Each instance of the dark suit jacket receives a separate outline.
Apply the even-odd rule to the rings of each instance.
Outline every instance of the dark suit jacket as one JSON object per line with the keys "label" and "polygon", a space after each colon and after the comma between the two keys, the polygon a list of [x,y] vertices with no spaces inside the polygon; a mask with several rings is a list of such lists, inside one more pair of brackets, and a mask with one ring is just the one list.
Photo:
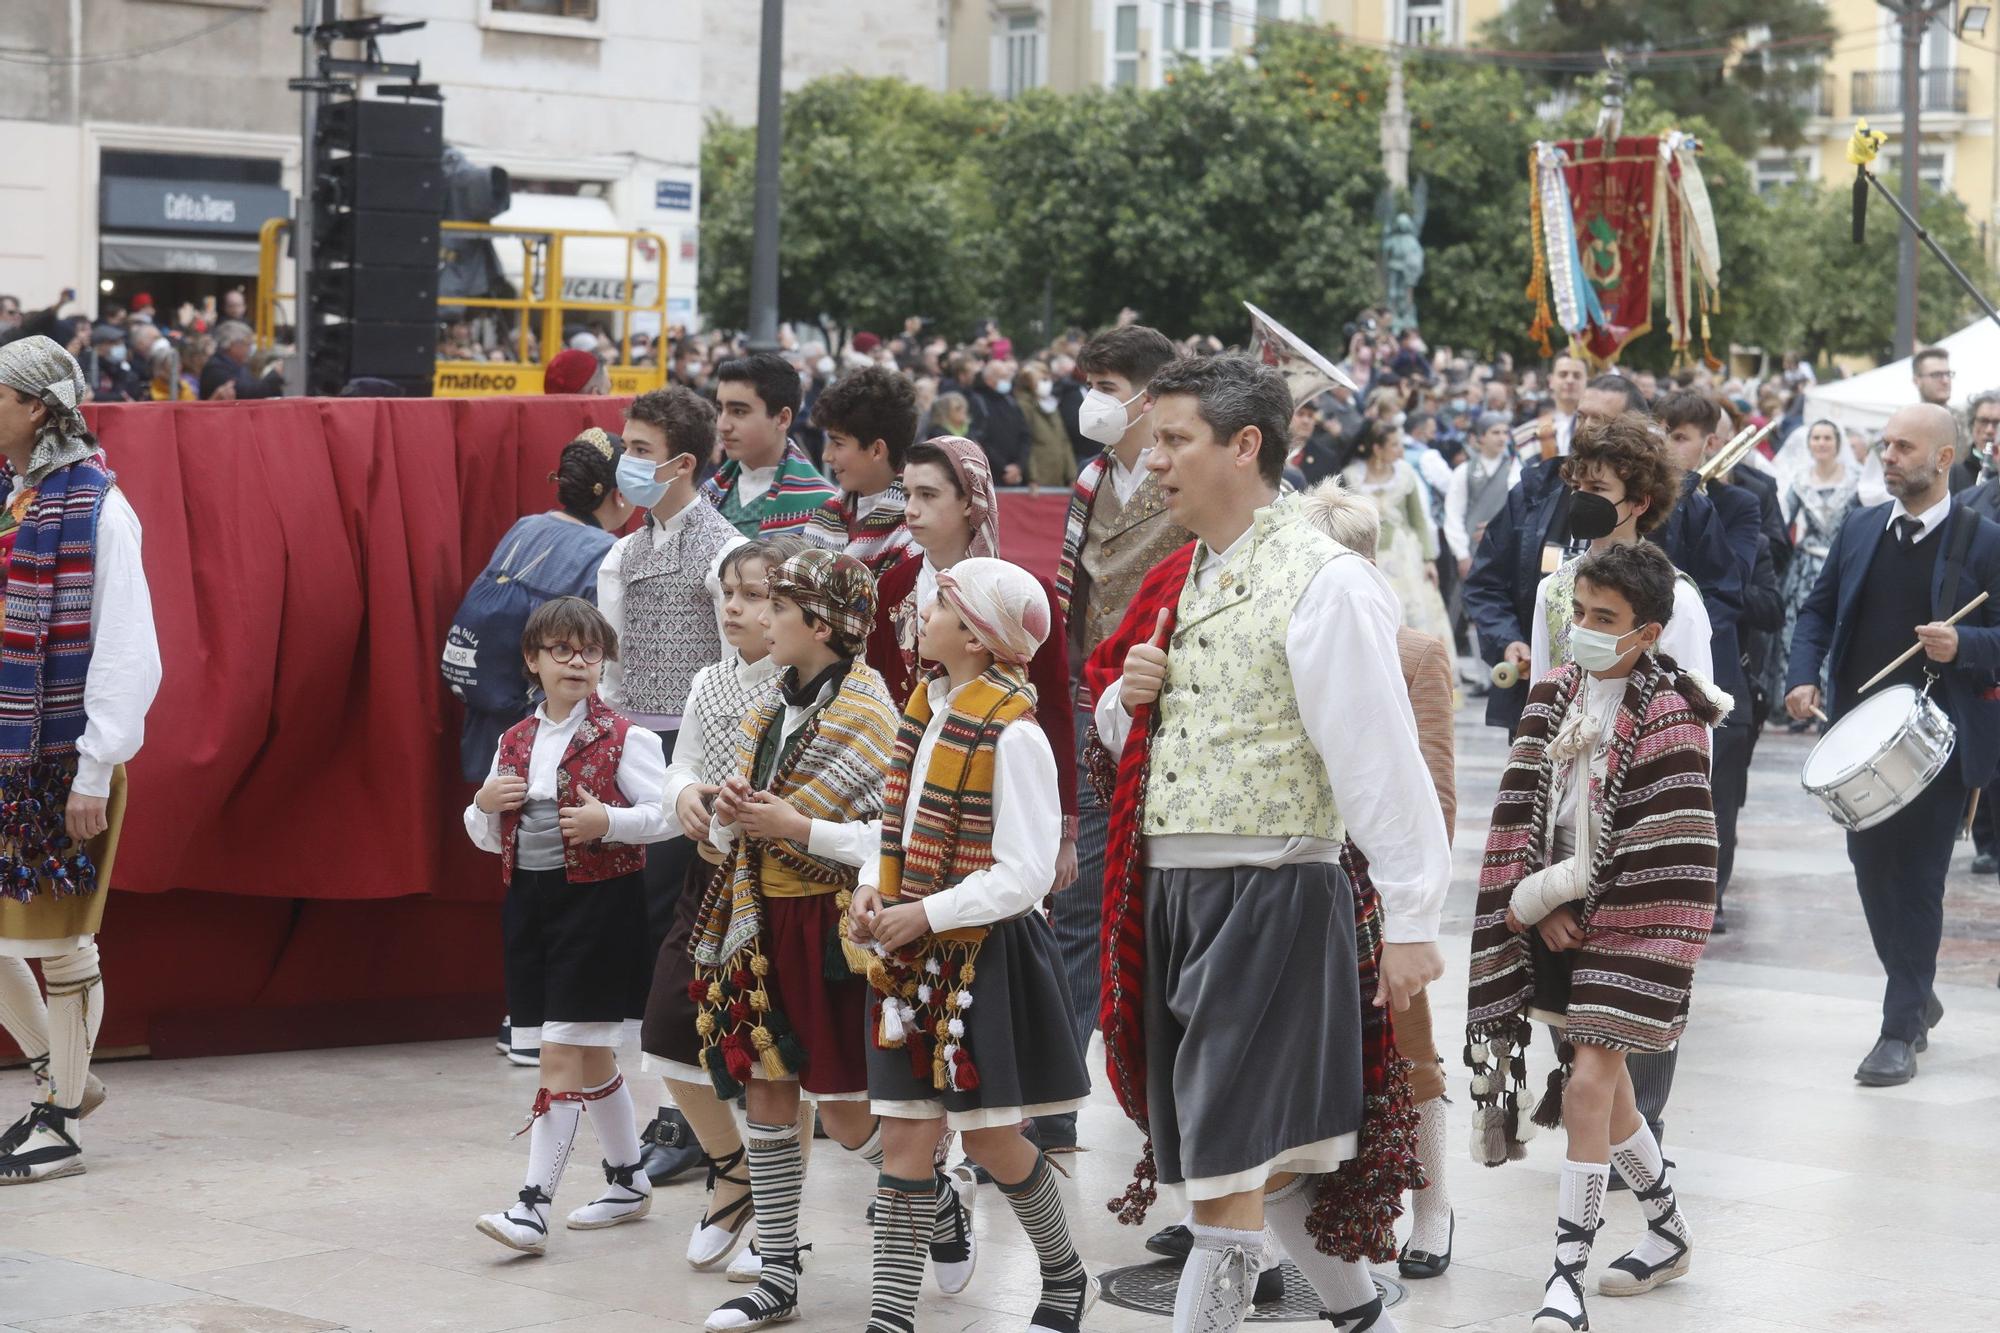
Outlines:
{"label": "dark suit jacket", "polygon": [[[1958,654],[1952,663],[1934,665],[1939,681],[1932,694],[1958,729],[1955,757],[1965,786],[1988,786],[2000,768],[2000,698],[1993,697],[1996,672],[2000,672],[2000,526],[1954,500],[1931,577],[1930,602],[1934,619],[1943,620],[1983,589],[1990,599],[1958,623]],[[1894,506],[1892,502],[1857,510],[1847,518],[1834,540],[1819,579],[1796,615],[1786,688],[1819,683],[1822,665],[1830,658],[1837,660],[1849,647],[1859,593]],[[1976,523],[1956,590],[1948,592],[1950,555],[1959,524]],[[1830,715],[1838,719],[1855,701],[1839,698],[1836,686],[1826,705]]]}

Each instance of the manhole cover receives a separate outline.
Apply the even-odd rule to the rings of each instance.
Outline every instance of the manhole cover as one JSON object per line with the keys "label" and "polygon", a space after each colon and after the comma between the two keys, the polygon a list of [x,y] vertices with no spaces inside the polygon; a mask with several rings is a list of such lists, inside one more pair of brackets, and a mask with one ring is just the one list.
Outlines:
{"label": "manhole cover", "polygon": [[[1117,1307],[1171,1317],[1182,1265],[1170,1258],[1100,1273],[1101,1298]],[[1248,1322],[1307,1322],[1319,1320],[1324,1305],[1295,1266],[1286,1261],[1280,1268],[1285,1284],[1281,1300],[1255,1307]],[[1401,1284],[1376,1272],[1370,1272],[1386,1308],[1397,1306],[1408,1294]]]}

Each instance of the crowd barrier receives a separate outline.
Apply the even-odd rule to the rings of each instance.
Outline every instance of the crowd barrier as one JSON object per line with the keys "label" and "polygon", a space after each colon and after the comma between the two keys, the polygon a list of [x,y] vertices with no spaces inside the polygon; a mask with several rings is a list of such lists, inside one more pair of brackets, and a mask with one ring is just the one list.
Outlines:
{"label": "crowd barrier", "polygon": [[[442,641],[460,597],[515,517],[552,506],[549,474],[564,443],[589,424],[618,429],[621,399],[561,397],[436,400],[321,399],[95,406],[86,412],[140,521],[165,674],[131,778],[130,805],[102,936],[108,1004],[100,1048],[179,1056],[473,1035],[500,1017],[499,866],[468,843],[459,816],[471,790],[457,771],[458,706],[438,675]],[[1002,497],[1003,550],[1041,574],[1054,575],[1068,492],[1006,493]]]}

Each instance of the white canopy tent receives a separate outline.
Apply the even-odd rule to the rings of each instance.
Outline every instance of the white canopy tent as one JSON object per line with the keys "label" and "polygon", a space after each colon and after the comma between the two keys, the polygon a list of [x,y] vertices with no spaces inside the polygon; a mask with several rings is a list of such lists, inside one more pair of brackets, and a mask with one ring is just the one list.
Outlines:
{"label": "white canopy tent", "polygon": [[[1912,358],[1904,358],[1845,379],[1821,384],[1807,391],[1807,421],[1824,417],[1845,428],[1857,428],[1875,436],[1897,409],[1919,402],[1912,373]],[[2000,388],[2000,327],[1984,316],[1934,345],[1950,352],[1950,365],[1955,374],[1950,403],[1955,408],[1962,407],[1968,399],[1986,390]]]}

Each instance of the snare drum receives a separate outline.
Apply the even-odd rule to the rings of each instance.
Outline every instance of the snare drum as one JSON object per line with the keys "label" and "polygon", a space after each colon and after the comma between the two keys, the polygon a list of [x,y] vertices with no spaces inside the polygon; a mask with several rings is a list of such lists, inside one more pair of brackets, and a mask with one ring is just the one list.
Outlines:
{"label": "snare drum", "polygon": [[1912,802],[1941,772],[1954,749],[1955,733],[1952,723],[1927,693],[1901,684],[1876,693],[1835,722],[1810,752],[1802,772],[1802,786],[1824,804],[1835,821],[1852,832],[1876,826]]}

